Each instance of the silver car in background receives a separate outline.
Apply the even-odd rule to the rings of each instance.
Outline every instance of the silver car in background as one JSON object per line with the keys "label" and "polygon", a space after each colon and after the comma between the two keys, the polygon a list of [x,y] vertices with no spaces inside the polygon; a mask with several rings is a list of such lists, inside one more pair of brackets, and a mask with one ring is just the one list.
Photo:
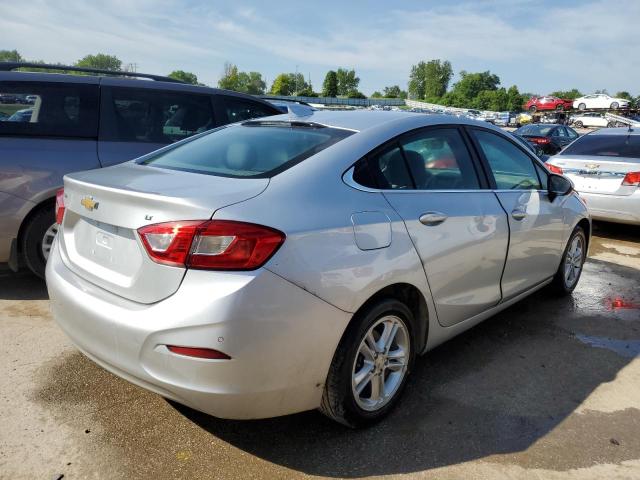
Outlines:
{"label": "silver car in background", "polygon": [[640,225],[640,129],[636,127],[625,127],[598,130],[580,137],[559,154],[549,159],[547,163],[552,172],[563,174],[573,182],[575,188],[585,200],[592,217],[596,219],[620,223]]}
{"label": "silver car in background", "polygon": [[294,113],[238,123],[201,134],[122,165],[67,175],[58,198],[57,218],[61,225],[45,271],[54,319],[83,353],[107,370],[156,393],[218,417],[241,419],[272,417],[316,408],[349,427],[365,426],[384,417],[396,403],[417,357],[546,285],[565,295],[577,285],[590,239],[591,224],[586,208],[565,177],[551,174],[536,156],[496,127],[460,117],[393,112],[359,111]]}

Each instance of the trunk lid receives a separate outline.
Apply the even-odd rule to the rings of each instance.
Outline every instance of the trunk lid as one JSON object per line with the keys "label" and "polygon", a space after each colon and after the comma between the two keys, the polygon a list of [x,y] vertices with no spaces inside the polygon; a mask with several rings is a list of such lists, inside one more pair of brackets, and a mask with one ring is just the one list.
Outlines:
{"label": "trunk lid", "polygon": [[70,269],[83,278],[122,297],[141,303],[149,304],[162,300],[177,290],[186,272],[185,268],[158,264],[150,259],[137,233],[138,228],[150,224],[179,220],[209,220],[217,209],[260,195],[268,185],[269,179],[240,179],[178,171],[140,165],[131,162],[113,167],[67,175],[64,180],[65,196],[65,217],[59,238],[63,260]]}
{"label": "trunk lid", "polygon": [[563,169],[564,175],[571,179],[577,192],[605,194],[625,196],[630,195],[636,190],[637,186],[623,186],[622,183],[626,173],[640,171],[640,159],[602,156],[566,155],[558,155],[549,159],[548,163],[555,165]]}

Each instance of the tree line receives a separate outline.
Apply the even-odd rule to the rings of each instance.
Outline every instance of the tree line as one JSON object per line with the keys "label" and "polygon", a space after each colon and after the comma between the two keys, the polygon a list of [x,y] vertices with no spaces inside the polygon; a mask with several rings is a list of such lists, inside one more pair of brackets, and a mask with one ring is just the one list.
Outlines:
{"label": "tree line", "polygon": [[[500,78],[489,71],[479,72],[459,71],[459,80],[449,87],[454,74],[452,64],[447,60],[433,59],[428,61],[421,61],[410,68],[407,90],[403,90],[399,85],[386,86],[380,91],[374,91],[370,98],[387,98],[412,99],[446,106],[496,111],[520,111],[530,97],[541,95],[533,92],[520,92],[516,85],[506,87],[501,85]],[[320,91],[315,91],[309,79],[299,72],[283,72],[276,76],[267,90],[267,82],[260,72],[252,71],[240,71],[237,65],[226,62],[217,86],[221,88],[256,95],[268,94],[286,96],[367,98],[359,89],[360,80],[354,69],[340,68],[326,72]],[[99,53],[87,55],[75,62],[74,66],[94,68],[115,71],[129,71],[130,65],[125,65],[116,56]],[[202,85],[195,74],[181,70],[174,70],[166,76],[194,85]],[[575,88],[570,90],[550,92],[549,95],[567,99],[576,99],[584,94]],[[0,61],[27,61],[15,50],[0,50]],[[640,95],[634,98],[628,91],[617,92],[614,96],[628,99],[636,105],[640,105]],[[29,61],[33,63],[46,63],[41,60]],[[594,93],[607,93],[607,90],[599,90]]]}

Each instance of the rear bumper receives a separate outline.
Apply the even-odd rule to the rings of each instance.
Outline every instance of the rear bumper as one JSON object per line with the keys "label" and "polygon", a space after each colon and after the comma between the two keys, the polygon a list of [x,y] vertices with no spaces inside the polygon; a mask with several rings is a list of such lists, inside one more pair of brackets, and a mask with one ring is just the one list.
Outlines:
{"label": "rear bumper", "polygon": [[580,196],[586,200],[588,210],[594,220],[601,220],[629,224],[640,225],[640,190],[636,190],[633,194],[625,196],[609,195],[584,192],[579,192]]}
{"label": "rear bumper", "polygon": [[[188,271],[180,288],[174,295],[156,304],[146,305],[123,299],[80,278],[63,263],[56,243],[49,258],[46,274],[53,316],[59,325],[79,349],[102,367],[135,384],[203,412],[224,418],[244,419],[272,417],[319,407],[326,377],[334,351],[351,316],[263,268],[253,272],[224,272]],[[173,354],[164,345],[192,346],[217,349],[231,356],[231,360],[205,360]]]}

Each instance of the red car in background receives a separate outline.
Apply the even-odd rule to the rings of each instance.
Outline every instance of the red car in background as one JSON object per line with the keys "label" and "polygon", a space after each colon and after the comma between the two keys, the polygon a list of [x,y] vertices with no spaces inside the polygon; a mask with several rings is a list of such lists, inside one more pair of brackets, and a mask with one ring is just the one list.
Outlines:
{"label": "red car in background", "polygon": [[572,100],[567,100],[552,96],[546,96],[542,97],[531,97],[525,105],[525,110],[531,112],[552,110],[556,110],[560,111],[570,109],[572,108],[573,104]]}

